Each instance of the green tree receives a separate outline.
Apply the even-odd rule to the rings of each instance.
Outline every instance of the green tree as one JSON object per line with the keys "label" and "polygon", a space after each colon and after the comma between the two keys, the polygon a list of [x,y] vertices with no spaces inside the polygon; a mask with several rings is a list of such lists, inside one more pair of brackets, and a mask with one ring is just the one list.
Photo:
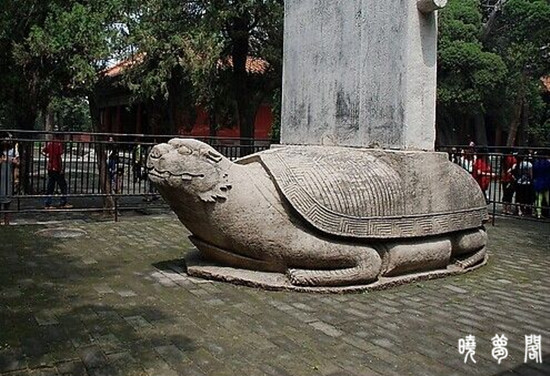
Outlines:
{"label": "green tree", "polygon": [[40,111],[44,111],[54,97],[82,96],[89,92],[96,81],[98,72],[104,67],[113,52],[112,46],[119,31],[116,26],[117,15],[121,7],[121,0],[38,0],[16,1],[3,0],[0,16],[0,41],[1,67],[5,83],[0,95],[3,103],[3,121],[19,129],[32,129]]}
{"label": "green tree", "polygon": [[[35,0],[15,1],[3,0],[0,15],[0,64],[4,84],[0,94],[0,119],[4,122],[3,127],[22,129],[33,129],[38,115],[42,112],[47,119],[51,119],[51,114],[45,114],[48,109],[53,110],[58,103],[54,99],[77,97],[83,98],[92,88],[98,78],[98,74],[113,54],[115,42],[121,29],[116,22],[123,9],[123,0]],[[29,154],[33,151],[30,143],[21,148],[21,183],[24,190],[28,191],[28,181],[30,174],[27,163]],[[100,170],[104,164],[100,159]],[[104,172],[101,178],[106,181]]]}
{"label": "green tree", "polygon": [[502,57],[508,68],[509,73],[506,87],[509,100],[504,104],[513,110],[508,113],[507,122],[508,123],[506,144],[512,146],[519,142],[525,144],[536,140],[529,140],[530,128],[543,127],[545,107],[541,97],[541,77],[550,74],[550,3],[546,0],[501,0],[496,2],[494,7],[490,11],[484,32],[484,43]]}
{"label": "green tree", "polygon": [[[151,106],[168,106],[170,115],[178,108],[185,108],[189,117],[197,104],[204,105],[211,115],[211,127],[233,124],[239,124],[242,137],[254,137],[254,119],[259,106],[281,84],[282,48],[282,1],[270,0],[217,0],[211,1],[201,0],[182,2],[174,0],[147,0],[135,2],[133,10],[128,13],[127,27],[128,31],[127,45],[132,47],[139,62],[126,72],[123,82],[141,100],[147,99]],[[261,74],[246,69],[247,57],[260,58],[268,62]]]}
{"label": "green tree", "polygon": [[[52,98],[47,110],[38,116],[37,123],[44,126],[45,130],[54,131],[71,131],[88,132],[92,131],[90,108],[87,98],[77,96],[72,97],[56,97]],[[50,115],[50,119],[45,118]]]}
{"label": "green tree", "polygon": [[478,0],[463,0],[461,1],[451,1],[446,9],[440,14],[440,27],[438,65],[437,117],[438,131],[438,142],[443,143],[465,143],[471,139],[476,138],[479,143],[486,143],[485,118],[487,111],[487,105],[502,88],[507,73],[507,69],[501,57],[485,49],[481,42],[482,26],[482,17]]}
{"label": "green tree", "polygon": [[544,132],[539,129],[545,122],[548,104],[542,100],[540,76],[549,75],[550,21],[550,3],[546,0],[453,0],[440,14],[440,30],[438,99],[437,118],[439,143],[464,143],[470,138],[485,145],[488,140],[494,143],[511,145],[541,142]]}

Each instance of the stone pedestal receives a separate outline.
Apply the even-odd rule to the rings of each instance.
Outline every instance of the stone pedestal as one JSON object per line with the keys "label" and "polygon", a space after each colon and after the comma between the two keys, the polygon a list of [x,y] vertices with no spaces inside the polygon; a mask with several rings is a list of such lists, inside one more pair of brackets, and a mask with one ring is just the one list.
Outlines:
{"label": "stone pedestal", "polygon": [[486,234],[482,227],[486,214],[485,200],[476,183],[464,169],[448,161],[443,153],[415,151],[394,151],[332,146],[288,146],[264,151],[233,162],[219,154],[210,146],[196,140],[175,139],[153,148],[148,161],[149,176],[167,202],[192,234],[191,240],[204,258],[214,264],[190,262],[188,272],[193,275],[262,286],[273,284],[272,288],[295,288],[302,291],[348,291],[341,286],[390,286],[408,281],[468,271],[486,259]]}

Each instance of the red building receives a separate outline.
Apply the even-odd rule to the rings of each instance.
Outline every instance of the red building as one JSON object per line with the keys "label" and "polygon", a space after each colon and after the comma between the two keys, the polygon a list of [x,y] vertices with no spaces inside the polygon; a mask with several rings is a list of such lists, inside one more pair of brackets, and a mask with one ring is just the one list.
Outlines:
{"label": "red building", "polygon": [[[212,129],[209,115],[203,107],[199,106],[194,109],[192,117],[181,108],[171,108],[167,106],[160,108],[152,102],[146,103],[132,103],[130,91],[115,84],[125,68],[136,62],[134,61],[126,60],[102,72],[102,78],[96,96],[96,106],[99,112],[101,131],[109,133],[144,134],[177,134],[186,136],[203,137],[213,136],[227,138],[238,138],[240,134],[238,126],[224,127],[217,129]],[[254,139],[269,139],[273,120],[273,116],[270,103],[260,104],[255,117],[254,130]],[[247,61],[247,72],[254,74],[263,74],[269,65],[263,60],[249,57]]]}

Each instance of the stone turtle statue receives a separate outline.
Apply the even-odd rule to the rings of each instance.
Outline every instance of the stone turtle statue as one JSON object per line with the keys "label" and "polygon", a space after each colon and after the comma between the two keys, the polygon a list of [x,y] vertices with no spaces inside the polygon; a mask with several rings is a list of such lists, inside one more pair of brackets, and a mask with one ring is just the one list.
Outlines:
{"label": "stone turtle statue", "polygon": [[444,153],[390,151],[341,147],[313,146],[296,146],[278,147],[243,158],[233,163],[207,144],[191,139],[174,139],[153,148],[147,162],[150,179],[192,235],[190,239],[205,257],[222,265],[268,272],[285,273],[293,286],[333,286],[364,285],[382,278],[450,268],[465,270],[485,260],[487,238],[483,223],[487,215],[485,200],[477,184],[463,169],[449,162]]}

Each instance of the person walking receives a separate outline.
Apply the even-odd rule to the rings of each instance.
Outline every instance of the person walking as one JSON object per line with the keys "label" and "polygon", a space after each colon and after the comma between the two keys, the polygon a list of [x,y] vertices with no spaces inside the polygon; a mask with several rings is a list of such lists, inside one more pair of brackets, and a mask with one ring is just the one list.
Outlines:
{"label": "person walking", "polygon": [[503,193],[502,196],[503,210],[503,214],[515,214],[512,206],[512,201],[515,190],[515,178],[511,171],[513,166],[518,162],[513,154],[507,154],[503,156],[502,164],[502,168],[501,183]]}
{"label": "person walking", "polygon": [[47,143],[41,152],[48,158],[47,167],[48,174],[47,191],[48,196],[45,202],[45,209],[53,209],[52,202],[52,196],[54,192],[56,183],[61,191],[60,206],[62,208],[72,208],[73,206],[67,203],[67,185],[64,173],[62,157],[64,150],[62,143],[60,141],[60,135],[56,134],[55,133],[53,141]]}

